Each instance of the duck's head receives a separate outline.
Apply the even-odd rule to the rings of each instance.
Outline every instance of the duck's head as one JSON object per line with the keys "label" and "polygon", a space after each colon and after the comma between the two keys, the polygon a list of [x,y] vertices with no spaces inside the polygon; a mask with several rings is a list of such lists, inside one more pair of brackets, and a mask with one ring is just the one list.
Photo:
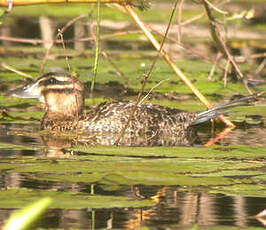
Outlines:
{"label": "duck's head", "polygon": [[40,77],[34,82],[21,88],[15,90],[10,94],[13,96],[23,98],[36,98],[41,102],[45,104],[46,110],[46,114],[49,115],[51,114],[62,117],[73,117],[81,114],[83,109],[84,103],[84,87],[82,83],[78,79],[67,74],[61,73],[47,73]]}

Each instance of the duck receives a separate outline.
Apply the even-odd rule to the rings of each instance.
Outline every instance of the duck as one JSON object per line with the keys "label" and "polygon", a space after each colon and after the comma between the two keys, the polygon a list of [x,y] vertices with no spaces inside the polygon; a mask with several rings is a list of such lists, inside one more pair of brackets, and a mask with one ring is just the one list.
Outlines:
{"label": "duck", "polygon": [[[49,72],[43,75],[32,83],[16,89],[12,91],[11,95],[16,97],[25,98],[33,98],[37,99],[44,104],[45,110],[44,114],[41,120],[41,129],[59,132],[79,131],[83,133],[93,134],[99,138],[97,143],[110,145],[114,144],[119,134],[126,123],[129,116],[136,103],[125,101],[105,102],[91,108],[84,112],[85,88],[82,82],[77,78],[66,73]],[[219,111],[229,105],[225,104],[206,111],[195,113],[183,111],[177,109],[146,103],[139,103],[120,143],[124,145],[191,145],[197,139],[196,126],[215,118],[221,115]]]}

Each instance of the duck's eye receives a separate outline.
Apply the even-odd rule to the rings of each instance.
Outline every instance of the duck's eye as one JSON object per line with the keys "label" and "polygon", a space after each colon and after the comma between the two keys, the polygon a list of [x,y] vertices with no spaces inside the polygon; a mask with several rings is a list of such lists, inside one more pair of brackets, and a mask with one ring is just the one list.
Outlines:
{"label": "duck's eye", "polygon": [[57,82],[58,81],[54,78],[50,78],[49,81],[50,84],[56,84]]}

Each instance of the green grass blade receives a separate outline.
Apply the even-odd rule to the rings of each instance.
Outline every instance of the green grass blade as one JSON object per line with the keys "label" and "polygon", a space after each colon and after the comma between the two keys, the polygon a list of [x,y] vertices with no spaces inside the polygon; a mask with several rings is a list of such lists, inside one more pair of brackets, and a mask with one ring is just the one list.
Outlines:
{"label": "green grass blade", "polygon": [[4,228],[4,230],[21,230],[26,229],[43,213],[52,202],[52,200],[50,197],[46,197],[20,210],[14,213],[9,219],[7,223]]}

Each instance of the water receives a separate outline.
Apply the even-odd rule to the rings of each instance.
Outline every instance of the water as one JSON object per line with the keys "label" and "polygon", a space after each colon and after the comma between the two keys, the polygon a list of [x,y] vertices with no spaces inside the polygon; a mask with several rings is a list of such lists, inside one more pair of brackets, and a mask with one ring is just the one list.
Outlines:
{"label": "water", "polygon": [[[257,227],[262,230],[266,225],[265,220],[254,217],[266,207],[265,176],[266,138],[265,117],[266,111],[265,96],[259,102],[230,115],[238,128],[226,133],[223,125],[219,124],[198,126],[199,140],[190,147],[169,146],[165,147],[119,147],[77,143],[70,138],[39,132],[39,120],[42,115],[40,106],[34,101],[19,100],[6,96],[10,90],[24,83],[21,77],[4,69],[0,69],[0,224],[1,227],[13,212],[43,197],[53,197],[53,204],[32,228],[53,229],[196,229],[248,228]],[[111,21],[102,23],[101,33],[107,37],[102,36],[101,47],[110,58],[100,58],[96,87],[93,99],[86,99],[86,105],[98,104],[103,101],[116,99],[120,100],[130,96],[129,100],[133,101],[140,88],[143,74],[147,72],[152,61],[156,55],[149,42],[143,40],[138,34],[122,37],[112,37],[117,31],[117,26],[122,24],[121,30],[132,30],[133,26],[123,16],[120,22],[113,22],[114,10],[105,8],[102,17]],[[247,92],[241,81],[233,83],[229,81],[227,87],[223,88],[223,71],[217,69],[210,83],[207,79],[213,64],[204,61],[196,55],[174,43],[166,41],[165,48],[175,59],[176,63],[207,98],[216,105],[237,95],[244,96]],[[43,72],[58,71],[67,71],[64,53],[68,53],[71,68],[89,88],[93,67],[93,45],[86,17],[81,23],[69,28],[64,35],[66,42],[67,50],[63,50],[60,43],[52,48]],[[59,17],[68,12],[66,8],[63,13],[59,8],[46,6],[25,8],[16,8],[3,20],[2,37],[41,38],[40,30],[62,28],[70,19]],[[159,59],[145,89],[146,93],[157,84],[162,83],[154,89],[149,98],[154,103],[194,112],[206,109],[191,96],[191,91],[180,82],[163,60]],[[265,52],[262,40],[265,36],[263,20],[264,14],[260,3],[252,4],[257,18],[247,22],[238,21],[233,26],[227,25],[228,40],[237,55],[247,57]],[[25,72],[38,76],[43,57],[46,51],[39,46],[34,48],[36,40],[26,41],[34,43],[11,43],[8,38],[3,44],[0,56],[0,61]],[[183,27],[183,42],[200,53],[215,57],[212,41],[206,39],[209,34],[209,28],[201,23]],[[253,92],[265,92],[265,69],[253,76],[263,61],[261,57],[256,59],[249,59],[243,63],[238,63],[245,76],[251,75],[261,82],[250,86]],[[139,12],[145,21],[156,22],[153,26],[164,31],[166,27],[165,20],[162,25],[157,24],[171,9],[170,5],[156,5],[151,11]],[[184,7],[183,16],[189,18],[191,13],[202,14],[201,7],[193,3]],[[239,12],[248,9],[250,4],[231,3],[224,8],[229,11],[232,6]],[[83,5],[75,5],[76,9],[72,8],[71,19],[83,12],[88,13],[89,9]],[[45,25],[40,23],[39,15],[46,11],[52,16]],[[74,35],[76,39],[89,37],[89,42],[81,44],[73,39]],[[211,140],[216,140],[215,146],[205,147]],[[169,36],[176,38],[177,31],[172,29]],[[3,115],[6,110],[11,117]],[[237,38],[242,41],[234,42]]]}
{"label": "water", "polygon": [[[114,196],[133,196],[137,190],[138,196],[149,198],[154,200],[154,206],[151,208],[123,208],[101,209],[81,209],[77,210],[65,209],[50,209],[35,226],[45,228],[59,228],[68,229],[72,228],[85,229],[111,228],[120,229],[137,229],[145,226],[151,229],[182,229],[191,227],[197,225],[205,229],[208,227],[218,227],[218,229],[222,227],[235,226],[241,228],[246,228],[251,226],[262,227],[262,223],[254,217],[257,213],[265,208],[265,198],[236,196],[228,196],[221,194],[213,195],[206,192],[180,192],[179,187],[173,186],[166,187],[164,186],[137,186],[129,187],[127,186],[120,190],[113,192],[107,192],[102,189],[100,185],[95,185],[95,193],[105,195]],[[13,176],[13,182],[10,181],[9,185],[18,187],[19,186],[23,187],[44,189],[47,185],[39,184],[34,181],[30,181],[22,177],[17,182],[16,180],[20,175]],[[90,191],[88,186],[73,184],[70,186],[63,185],[50,185],[49,187],[54,189],[67,191],[80,190],[85,193]],[[1,217],[0,221],[2,222],[12,213],[13,209],[0,209]],[[8,183],[1,185],[2,190]]]}
{"label": "water", "polygon": [[[38,124],[23,124],[1,123],[1,131],[0,135],[1,145],[0,167],[2,168],[0,176],[0,187],[3,192],[15,189],[19,192],[24,189],[28,192],[24,197],[26,201],[25,204],[30,203],[29,196],[43,197],[37,191],[54,191],[59,194],[65,193],[107,197],[111,200],[103,203],[106,208],[82,207],[78,208],[73,204],[73,208],[50,208],[33,228],[90,229],[106,228],[111,229],[137,229],[144,227],[151,229],[186,229],[196,225],[204,229],[211,227],[218,228],[233,226],[240,228],[255,227],[263,227],[263,223],[254,216],[264,209],[266,202],[265,193],[260,195],[238,195],[237,190],[233,196],[215,190],[215,186],[222,186],[217,182],[210,186],[204,184],[193,186],[189,182],[185,185],[170,185],[147,185],[134,182],[134,176],[125,181],[118,176],[116,168],[113,172],[105,163],[110,162],[128,164],[128,172],[146,170],[132,165],[132,162],[145,161],[152,166],[155,161],[166,158],[149,158],[137,156],[132,160],[133,155],[131,151],[127,156],[121,158],[117,155],[109,156],[105,154],[98,156],[92,150],[90,154],[76,151],[71,155],[61,149],[64,145],[65,150],[71,146],[66,144],[67,140],[63,145],[58,141],[53,142],[58,144],[58,148],[47,146],[47,140],[43,142],[44,138],[38,133]],[[77,179],[81,175],[87,175],[87,170],[82,169],[83,163],[74,172],[65,168],[59,171],[53,167],[70,161],[74,163],[83,162],[88,168],[89,174],[101,171],[99,179],[92,183],[87,183],[83,180],[68,180],[68,176],[74,175]],[[116,206],[112,200],[116,197],[126,197],[133,201],[149,200],[152,204],[148,206],[142,205],[138,209],[131,204],[125,204],[125,207]],[[3,223],[11,214],[16,206],[11,208],[2,201],[0,205],[0,222]],[[258,127],[245,130],[238,129],[235,133],[254,133],[254,129],[257,129],[257,135],[255,145],[264,146],[264,143],[259,143],[260,133],[265,131]],[[262,169],[252,171],[251,175],[242,175],[235,182],[240,181],[244,184],[259,173]],[[163,172],[160,168],[152,170],[144,177],[160,177]],[[44,161],[52,168],[39,170],[35,167],[40,167]],[[241,144],[242,138],[233,138],[230,140],[236,144]],[[99,167],[90,168],[92,160],[98,162]],[[229,143],[228,138],[221,143],[226,147]],[[182,160],[177,157],[172,160],[176,161],[183,165]],[[16,202],[16,198],[10,197],[10,203]],[[72,203],[72,197],[62,201]],[[108,174],[100,168],[107,167]],[[201,137],[206,138],[210,135],[206,133]],[[199,147],[190,147],[195,152]],[[5,148],[4,144],[11,144],[13,145]],[[181,170],[178,174],[189,173]],[[128,148],[122,148],[126,153]],[[194,158],[187,158],[188,162]],[[152,148],[146,148],[147,152]],[[199,157],[205,157],[199,153]],[[222,176],[231,178],[234,176]],[[63,175],[67,176],[59,179]],[[18,208],[22,204],[17,204]]]}
{"label": "water", "polygon": [[[91,209],[52,209],[47,212],[38,223],[35,227],[50,228],[61,228],[65,229],[74,228],[83,229],[106,228],[112,228],[135,229],[146,226],[150,228],[163,229],[167,228],[182,229],[196,225],[201,226],[204,230],[206,227],[229,226],[236,226],[240,228],[244,228],[252,226],[260,227],[264,226],[253,216],[265,208],[266,199],[257,197],[231,196],[227,196],[223,194],[210,194],[207,192],[199,192],[195,191],[187,192],[179,192],[180,188],[176,186],[146,186],[140,185],[130,186],[126,186],[116,191],[109,192],[104,190],[101,185],[95,184],[94,187],[95,194],[109,196],[127,196],[133,199],[152,199],[154,202],[154,206],[150,208],[125,208]],[[61,183],[39,183],[36,181],[28,179],[26,175],[16,174],[1,173],[1,189],[5,189],[8,187],[35,189],[54,189],[58,191],[80,191],[85,194],[90,192],[90,186],[86,185]],[[12,213],[13,209],[4,208],[0,210],[2,222]]]}
{"label": "water", "polygon": [[[161,147],[157,146],[149,147],[120,147],[95,145],[91,139],[83,136],[76,143],[73,138],[39,131],[39,119],[42,115],[42,110],[36,101],[27,103],[7,96],[2,96],[1,103],[9,116],[3,113],[0,122],[0,223],[4,223],[14,210],[21,208],[43,197],[53,197],[53,204],[40,219],[33,228],[90,229],[106,228],[111,229],[137,229],[141,228],[156,229],[187,229],[198,226],[202,229],[229,227],[245,228],[256,227],[264,227],[264,221],[254,217],[266,207],[265,180],[265,164],[266,130],[264,125],[265,115],[255,116],[257,107],[261,108],[260,115],[265,109],[264,104],[254,105],[238,112],[237,116],[243,120],[236,122],[237,128],[227,132],[223,124],[219,123],[212,125],[210,123],[197,127],[199,139],[190,147]],[[203,147],[207,143],[211,143],[212,139],[217,141],[210,147]]]}

